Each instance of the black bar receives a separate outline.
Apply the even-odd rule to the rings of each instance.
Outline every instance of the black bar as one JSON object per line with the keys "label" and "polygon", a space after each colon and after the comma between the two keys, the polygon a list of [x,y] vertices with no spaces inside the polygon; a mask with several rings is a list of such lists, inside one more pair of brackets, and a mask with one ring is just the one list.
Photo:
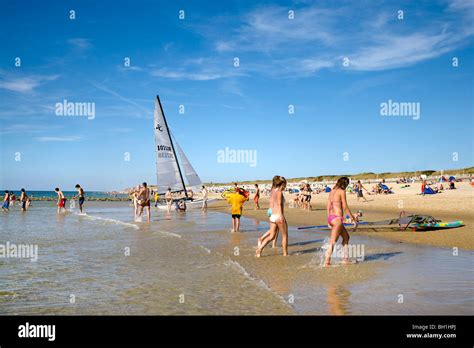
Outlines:
{"label": "black bar", "polygon": [[[314,346],[321,343],[338,345],[357,344],[408,344],[430,346],[441,344],[447,346],[468,345],[472,347],[472,316],[313,316],[184,316],[2,316],[0,320],[0,347],[7,348],[12,345],[65,344],[128,344],[135,345],[148,343],[173,344],[268,344],[284,344],[291,347],[297,344],[310,344]],[[18,338],[19,326],[27,323],[37,325],[55,325],[55,339],[52,343],[46,338]],[[408,338],[407,334],[413,333],[426,334],[456,334],[456,338]],[[414,329],[412,325],[427,326],[426,330]],[[440,328],[455,325],[454,329]]]}

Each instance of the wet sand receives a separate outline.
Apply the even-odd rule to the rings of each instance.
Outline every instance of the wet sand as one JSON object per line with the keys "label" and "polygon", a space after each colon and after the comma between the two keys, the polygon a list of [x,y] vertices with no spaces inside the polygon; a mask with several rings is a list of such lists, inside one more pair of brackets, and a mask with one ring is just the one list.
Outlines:
{"label": "wet sand", "polygon": [[[2,216],[0,235],[3,240],[18,243],[33,243],[38,245],[38,259],[36,263],[25,259],[0,259],[0,276],[5,285],[0,293],[0,314],[56,315],[60,314],[171,315],[380,315],[405,314],[409,315],[472,314],[473,251],[462,251],[455,257],[450,249],[397,243],[356,233],[351,236],[351,245],[363,246],[361,258],[355,264],[341,265],[340,257],[333,257],[333,267],[322,267],[328,232],[289,230],[289,256],[283,258],[279,240],[277,248],[266,247],[260,259],[255,257],[256,241],[269,227],[268,222],[242,217],[242,233],[230,233],[230,216],[226,213],[211,211],[205,213],[193,208],[182,214],[152,208],[151,223],[133,221],[132,205],[122,202],[90,202],[86,207],[87,216],[78,215],[76,210],[58,215],[54,207],[44,202],[38,202],[25,214],[16,209]],[[72,305],[69,300],[72,293],[77,301]],[[403,304],[398,301],[400,294],[405,298]],[[23,227],[18,234],[17,226]]]}
{"label": "wet sand", "polygon": [[[457,190],[448,190],[436,195],[418,195],[420,188],[420,183],[413,184],[409,187],[403,188],[398,184],[389,185],[395,193],[387,195],[366,195],[368,202],[358,201],[355,194],[347,194],[348,204],[354,214],[360,209],[364,215],[362,221],[378,221],[398,217],[401,210],[422,214],[426,214],[445,221],[463,220],[465,226],[453,229],[422,232],[385,230],[381,229],[364,229],[361,225],[355,233],[370,236],[389,239],[395,242],[427,245],[450,248],[455,247],[466,250],[474,250],[473,226],[474,222],[474,188],[466,182],[457,183]],[[324,225],[327,221],[326,206],[328,193],[321,193],[312,197],[312,211],[305,211],[299,208],[288,208],[288,203],[294,196],[290,194],[285,194],[287,202],[285,214],[290,226]],[[245,203],[243,216],[258,219],[262,221],[267,221],[266,211],[268,207],[268,197],[262,197],[260,201],[261,210],[254,210],[253,195],[251,195],[251,199]],[[211,204],[209,209],[224,212],[229,212],[229,206],[224,200],[220,200]],[[364,185],[368,190],[372,185]]]}

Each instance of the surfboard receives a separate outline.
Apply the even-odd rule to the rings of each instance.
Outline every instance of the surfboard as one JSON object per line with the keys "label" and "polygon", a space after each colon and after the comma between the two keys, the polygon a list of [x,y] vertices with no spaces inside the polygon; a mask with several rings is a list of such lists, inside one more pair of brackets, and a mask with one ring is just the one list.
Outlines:
{"label": "surfboard", "polygon": [[456,228],[459,227],[464,226],[463,221],[459,220],[458,221],[444,222],[443,221],[435,223],[431,223],[415,224],[412,228],[417,231],[437,230],[446,229]]}

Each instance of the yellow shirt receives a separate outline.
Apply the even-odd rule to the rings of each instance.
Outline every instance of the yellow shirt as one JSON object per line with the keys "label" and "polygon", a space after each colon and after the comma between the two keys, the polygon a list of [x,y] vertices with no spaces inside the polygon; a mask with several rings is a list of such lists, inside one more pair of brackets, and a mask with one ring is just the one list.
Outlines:
{"label": "yellow shirt", "polygon": [[248,200],[249,199],[242,195],[237,193],[232,193],[234,194],[229,194],[227,197],[227,202],[231,204],[232,208],[232,215],[236,214],[241,215],[244,202]]}

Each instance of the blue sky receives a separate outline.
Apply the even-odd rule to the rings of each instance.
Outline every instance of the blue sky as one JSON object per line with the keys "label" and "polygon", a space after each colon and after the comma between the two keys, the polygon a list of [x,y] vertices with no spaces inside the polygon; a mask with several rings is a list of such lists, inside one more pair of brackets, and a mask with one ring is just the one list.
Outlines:
{"label": "blue sky", "polygon": [[[1,155],[0,188],[50,189],[57,186],[71,190],[77,182],[91,190],[121,189],[143,181],[156,183],[152,116],[155,95],[159,94],[171,129],[204,182],[270,178],[276,174],[292,177],[347,173],[459,168],[473,165],[473,66],[474,6],[472,1],[235,1],[21,1],[2,1],[0,20],[2,49],[0,53],[0,149]],[[55,116],[55,104],[64,101],[95,103],[96,118]],[[420,103],[421,118],[380,116],[380,104],[389,101]],[[217,163],[217,151],[226,149],[257,150],[257,165],[253,168],[247,163]],[[459,67],[452,67],[452,57],[458,57]],[[123,67],[126,56],[131,59],[131,67]],[[21,58],[21,67],[15,67],[15,57]],[[294,105],[295,114],[288,114],[289,104]],[[179,105],[185,105],[185,114],[178,113]],[[70,20],[70,10],[75,10],[76,19]],[[179,10],[184,10],[185,18],[179,19]],[[287,18],[290,10],[294,11],[294,19]],[[130,161],[123,160],[126,152],[130,153]],[[234,66],[234,57],[239,58],[239,67]],[[398,19],[399,10],[403,10],[403,19]],[[342,64],[347,56],[348,66]]]}

